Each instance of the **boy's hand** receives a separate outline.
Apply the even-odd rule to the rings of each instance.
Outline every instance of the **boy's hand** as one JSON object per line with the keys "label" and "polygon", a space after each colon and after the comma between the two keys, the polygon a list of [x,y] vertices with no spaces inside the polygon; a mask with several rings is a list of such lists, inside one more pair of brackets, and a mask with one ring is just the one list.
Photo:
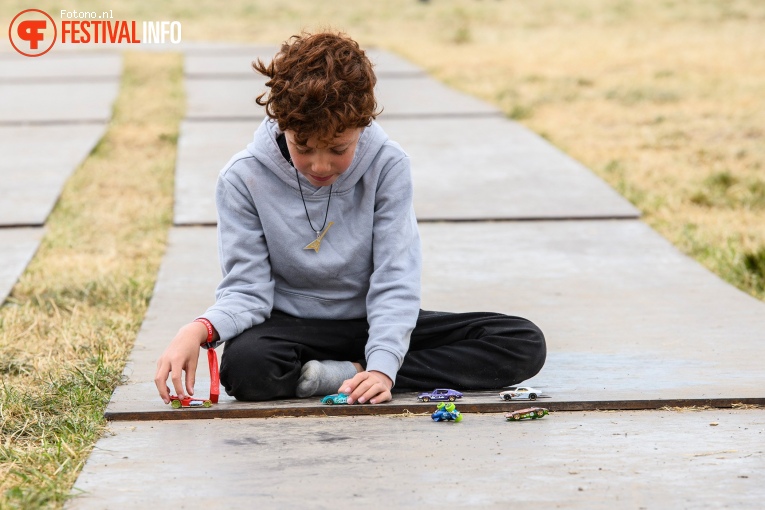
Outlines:
{"label": "boy's hand", "polygon": [[[157,362],[157,371],[155,377],[155,383],[161,398],[166,404],[170,402],[170,390],[167,385],[167,379],[170,374],[177,397],[184,398],[187,391],[189,396],[193,395],[194,391],[195,374],[198,362],[200,348],[207,338],[207,331],[205,326],[198,322],[193,322],[181,328]],[[181,375],[184,370],[186,372],[185,383],[185,390]]]}
{"label": "boy's hand", "polygon": [[391,389],[393,384],[391,379],[383,373],[376,371],[364,371],[358,373],[354,377],[343,382],[338,391],[349,395],[348,400],[348,404],[352,404],[357,402],[361,404],[366,403],[376,404],[392,400]]}

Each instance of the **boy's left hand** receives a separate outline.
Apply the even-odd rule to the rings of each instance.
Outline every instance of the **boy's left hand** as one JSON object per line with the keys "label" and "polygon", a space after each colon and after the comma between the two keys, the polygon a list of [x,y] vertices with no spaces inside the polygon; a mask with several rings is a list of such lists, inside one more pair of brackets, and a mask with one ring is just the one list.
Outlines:
{"label": "boy's left hand", "polygon": [[354,377],[343,382],[338,391],[349,395],[348,400],[348,404],[353,404],[357,402],[361,404],[366,403],[376,404],[392,400],[391,389],[393,384],[391,379],[383,373],[376,371],[364,371],[356,374]]}

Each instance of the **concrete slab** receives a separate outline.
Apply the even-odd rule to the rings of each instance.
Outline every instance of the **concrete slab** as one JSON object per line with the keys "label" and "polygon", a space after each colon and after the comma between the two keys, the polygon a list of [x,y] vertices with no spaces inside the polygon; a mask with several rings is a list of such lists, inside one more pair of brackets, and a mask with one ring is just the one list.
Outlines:
{"label": "concrete slab", "polygon": [[[258,58],[269,63],[280,47],[276,45],[265,46],[236,47],[226,48],[211,48],[207,51],[201,49],[185,52],[185,73],[187,77],[242,77],[246,78],[256,76],[251,67],[251,62]],[[365,51],[374,65],[377,78],[389,78],[424,75],[424,71],[415,65],[396,55],[380,49],[372,48]]]}
{"label": "concrete slab", "polygon": [[[412,158],[416,215],[421,221],[565,218],[637,218],[638,210],[581,164],[564,154],[540,137],[519,124],[505,119],[492,119],[425,119],[416,121],[383,119],[379,122],[394,140],[401,141]],[[220,170],[233,154],[245,148],[258,124],[255,120],[232,122],[184,122],[181,127],[176,169],[175,225],[216,225],[217,219],[214,198],[215,183]]]}
{"label": "concrete slab", "polygon": [[503,118],[397,120],[382,117],[380,123],[392,139],[400,141],[412,160],[417,217],[421,220],[461,220],[581,218],[637,218],[640,213],[636,208],[588,169],[522,125]]}
{"label": "concrete slab", "polygon": [[215,202],[215,188],[218,175],[232,155],[246,148],[259,124],[255,119],[251,121],[225,121],[195,122],[185,121],[181,122],[177,154],[175,177],[174,224],[179,225],[217,225],[217,212]]}
{"label": "concrete slab", "polygon": [[295,418],[169,422],[124,422],[111,424],[112,433],[100,440],[75,484],[74,494],[82,494],[65,505],[69,509],[175,507],[208,509],[213,507],[326,508],[433,508],[437,507],[614,509],[622,508],[760,508],[765,495],[763,449],[765,410],[715,410],[695,412],[672,411],[555,413],[539,420],[508,423],[499,414],[467,414],[461,423],[433,423],[427,415],[342,418]]}
{"label": "concrete slab", "polygon": [[765,353],[765,304],[730,286],[686,256],[641,221],[611,221],[445,224],[421,225],[424,252],[423,307],[453,311],[488,310],[524,316],[538,323],[546,335],[550,354],[545,369],[527,384],[540,386],[552,395],[571,395],[586,400],[615,398],[626,400],[677,397],[762,396],[765,377],[756,359]]}
{"label": "concrete slab", "polygon": [[21,228],[7,229],[0,229],[0,273],[0,305],[5,301],[20,276],[36,252],[44,233],[44,228]]}
{"label": "concrete slab", "polygon": [[265,117],[263,109],[255,103],[255,98],[266,91],[265,84],[267,80],[253,73],[252,78],[186,78],[185,83],[187,105],[186,120],[224,120],[228,121],[243,120],[255,121]]}
{"label": "concrete slab", "polygon": [[94,124],[19,126],[0,126],[0,152],[3,156],[0,166],[0,226],[33,225],[43,225],[56,202],[67,179],[95,146],[105,130],[105,123]]}
{"label": "concrete slab", "polygon": [[[501,112],[491,105],[480,100],[458,92],[428,77],[408,77],[379,80],[376,89],[378,104],[384,108],[381,118],[406,118],[492,116],[501,116]],[[263,118],[263,110],[254,102],[257,96],[266,91],[265,78],[253,74],[252,78],[243,77],[229,78],[188,78],[186,82],[187,104],[187,120],[251,120]]]}
{"label": "concrete slab", "polygon": [[111,106],[117,95],[119,87],[119,79],[89,82],[41,83],[0,83],[0,125],[67,123],[90,123],[107,121],[111,116]]}
{"label": "concrete slab", "polygon": [[[538,323],[547,336],[549,354],[545,368],[528,383],[550,397],[543,402],[555,409],[619,408],[630,409],[694,403],[728,406],[737,401],[762,403],[765,378],[760,361],[765,355],[765,304],[734,289],[682,254],[643,223],[634,220],[448,224],[420,224],[424,256],[422,308],[447,311],[495,311],[526,317]],[[158,398],[152,381],[157,359],[179,327],[192,319],[212,302],[214,289],[219,279],[215,230],[211,228],[173,228],[154,296],[126,371],[128,384],[117,389],[106,411],[111,419],[124,419],[141,412],[143,417],[201,417],[170,414]],[[261,404],[239,403],[224,399],[211,416],[262,416],[284,414],[309,414],[322,406],[315,401],[279,401]],[[474,395],[475,409],[499,409],[498,396],[489,393]],[[203,363],[197,370],[198,394],[206,396],[207,368]],[[374,406],[354,406],[354,413],[398,412],[374,410]],[[410,397],[403,395],[390,405],[417,405]]]}
{"label": "concrete slab", "polygon": [[53,52],[42,58],[30,58],[19,55],[0,55],[0,83],[13,83],[26,82],[35,83],[53,81],[57,83],[72,81],[112,80],[119,78],[122,72],[122,56],[115,52],[95,52],[61,53]]}
{"label": "concrete slab", "polygon": [[[195,318],[215,302],[214,292],[221,277],[217,254],[216,228],[170,228],[166,253],[160,268],[151,301],[124,372],[130,383],[153,381],[157,359],[180,328]],[[199,375],[208,370],[206,365],[198,370]],[[212,239],[212,246],[208,244]]]}
{"label": "concrete slab", "polygon": [[425,75],[425,71],[421,68],[402,57],[391,52],[378,48],[366,48],[365,50],[368,56],[374,65],[375,73],[378,78],[411,77]]}
{"label": "concrete slab", "polygon": [[383,110],[380,119],[401,118],[410,118],[415,119],[431,117],[443,118],[448,117],[503,117],[501,111],[492,105],[481,100],[457,91],[429,77],[402,77],[395,79],[385,79],[379,80],[376,89],[378,104]]}
{"label": "concrete slab", "polygon": [[265,62],[270,62],[274,55],[278,50],[278,46],[274,45],[262,46],[238,47],[224,49],[212,48],[208,51],[189,51],[184,54],[184,73],[187,78],[209,78],[213,77],[224,78],[254,78],[260,76],[252,70],[251,63],[259,58]]}

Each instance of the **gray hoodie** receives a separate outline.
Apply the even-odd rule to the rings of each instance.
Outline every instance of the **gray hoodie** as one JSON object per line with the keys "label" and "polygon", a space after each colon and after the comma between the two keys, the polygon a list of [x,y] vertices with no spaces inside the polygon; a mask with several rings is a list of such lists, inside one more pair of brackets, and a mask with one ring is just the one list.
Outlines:
{"label": "gray hoodie", "polygon": [[[335,222],[322,239],[319,252],[303,248],[317,237],[309,225],[293,167],[284,158],[275,139],[280,133],[276,122],[267,118],[255,132],[253,141],[242,151],[233,156],[219,175],[216,192],[219,257],[224,277],[216,292],[216,303],[203,314],[215,327],[223,342],[268,319],[272,308],[302,318],[337,319],[368,318],[369,337],[366,347],[367,369],[383,372],[394,381],[407,351],[420,306],[421,250],[418,230],[412,202],[413,192],[409,158],[398,144],[390,140],[377,123],[373,123],[362,131],[351,165],[333,184],[327,222]],[[325,216],[329,187],[314,187],[300,174],[305,203],[314,226],[320,228]]]}

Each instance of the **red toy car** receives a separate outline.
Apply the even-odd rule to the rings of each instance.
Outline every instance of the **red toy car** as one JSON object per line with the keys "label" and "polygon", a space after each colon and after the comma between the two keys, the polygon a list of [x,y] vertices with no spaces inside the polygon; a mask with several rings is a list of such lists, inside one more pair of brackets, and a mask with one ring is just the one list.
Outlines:
{"label": "red toy car", "polygon": [[177,409],[184,407],[185,408],[190,408],[201,407],[208,408],[212,406],[212,401],[209,399],[200,399],[188,397],[182,399],[175,395],[171,395],[170,398],[171,402],[170,403],[172,408]]}
{"label": "red toy car", "polygon": [[504,414],[507,421],[518,421],[524,419],[537,419],[542,418],[549,413],[548,409],[544,408],[533,407],[531,408],[519,409],[509,413]]}
{"label": "red toy car", "polygon": [[219,372],[217,354],[212,345],[208,345],[208,361],[210,373],[210,399],[202,399],[187,397],[181,399],[176,395],[170,395],[170,404],[173,409],[188,408],[210,408],[212,404],[218,402],[219,394]]}

